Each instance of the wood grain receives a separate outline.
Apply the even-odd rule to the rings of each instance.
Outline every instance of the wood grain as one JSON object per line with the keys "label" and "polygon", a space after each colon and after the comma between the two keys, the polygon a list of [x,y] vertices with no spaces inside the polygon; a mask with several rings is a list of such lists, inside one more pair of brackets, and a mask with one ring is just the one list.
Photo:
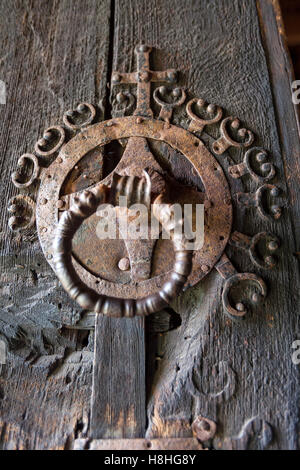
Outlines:
{"label": "wood grain", "polygon": [[81,318],[81,311],[67,297],[57,283],[57,279],[46,261],[36,238],[28,242],[11,234],[7,226],[8,215],[7,210],[9,198],[18,192],[11,182],[10,176],[20,155],[33,150],[34,144],[49,124],[62,123],[62,114],[81,100],[98,104],[100,99],[105,97],[109,45],[110,1],[97,2],[90,0],[84,2],[64,0],[4,1],[0,5],[0,50],[0,76],[7,86],[7,103],[0,106],[1,158],[1,212],[0,216],[1,246],[1,283],[0,338],[6,342],[8,351],[8,363],[2,366],[0,381],[1,432],[0,448],[68,448],[76,435],[84,437],[88,429],[92,377],[93,335],[64,329],[64,325],[72,325]]}
{"label": "wood grain", "polygon": [[145,396],[146,392],[145,373],[145,364],[144,319],[140,318],[132,319],[114,319],[97,316],[95,331],[95,350],[91,412],[91,427],[90,434],[93,439],[122,438],[131,438],[144,436],[146,425],[146,407]]}
{"label": "wood grain", "polygon": [[[265,304],[240,322],[235,322],[225,317],[221,307],[222,282],[213,272],[206,280],[179,297],[171,307],[181,316],[181,326],[159,339],[156,367],[152,383],[148,413],[147,437],[191,436],[190,422],[199,414],[218,422],[218,438],[224,439],[236,436],[247,422],[257,416],[271,425],[273,437],[262,443],[255,429],[244,446],[283,448],[296,448],[297,440],[294,430],[298,421],[295,391],[299,380],[297,369],[291,362],[291,345],[297,334],[297,316],[295,306],[299,299],[295,287],[299,281],[294,250],[295,234],[293,227],[294,214],[287,210],[279,223],[266,224],[253,212],[241,212],[233,228],[251,235],[267,229],[279,235],[283,242],[278,271],[257,273],[266,279],[270,292]],[[185,2],[179,1],[152,1],[138,2],[133,0],[128,2],[116,2],[113,68],[126,72],[134,70],[134,57],[132,53],[135,44],[143,42],[153,46],[152,68],[162,70],[168,67],[180,68],[182,83],[195,95],[223,106],[228,114],[237,115],[258,136],[256,142],[269,150],[277,169],[276,181],[286,190],[285,175],[269,77],[266,54],[262,42],[256,2],[239,0],[233,1]],[[227,249],[239,271],[256,271],[247,258]],[[222,158],[222,164],[241,161],[241,151],[232,151],[228,157]],[[256,184],[246,179],[240,185],[245,191],[254,190]],[[285,145],[291,145],[290,136],[285,134]],[[290,130],[293,138],[298,139],[295,128]],[[236,184],[231,183],[233,192],[237,190]],[[273,35],[278,35],[278,29],[274,27]]]}
{"label": "wood grain", "polygon": [[264,47],[269,51],[267,61],[272,87],[278,132],[280,136],[280,143],[286,181],[289,194],[289,206],[293,215],[292,222],[294,232],[295,246],[295,253],[300,253],[300,234],[299,203],[298,190],[300,182],[300,165],[299,122],[297,116],[297,110],[292,101],[292,83],[295,79],[293,71],[293,68],[286,44],[285,33],[278,3],[278,1],[258,1],[258,11],[260,16],[262,36]]}
{"label": "wood grain", "polygon": [[[16,1],[8,3],[3,0],[0,5],[0,77],[7,84],[7,104],[0,107],[1,191],[1,291],[0,332],[9,349],[9,364],[2,366],[0,377],[1,448],[73,448],[74,439],[120,437],[192,437],[191,422],[200,415],[217,422],[217,433],[210,446],[214,448],[251,448],[296,449],[299,445],[296,431],[299,424],[299,369],[291,362],[292,342],[299,337],[299,275],[295,253],[298,241],[299,199],[297,195],[299,138],[294,110],[287,91],[291,80],[290,67],[283,45],[276,4],[270,0],[233,0],[185,1],[181,0],[73,1]],[[228,248],[226,252],[240,272],[256,272],[266,280],[269,294],[265,302],[242,320],[235,321],[225,316],[221,305],[222,281],[215,271],[195,287],[189,289],[174,302],[168,312],[173,321],[159,322],[154,316],[147,324],[145,341],[143,326],[138,320],[98,319],[92,419],[89,423],[93,349],[93,332],[74,330],[88,314],[79,310],[62,291],[42,254],[36,238],[29,242],[12,236],[7,227],[6,209],[9,198],[17,192],[10,182],[10,175],[20,154],[30,150],[44,129],[81,99],[96,104],[107,94],[106,82],[111,70],[135,71],[134,46],[142,42],[153,45],[151,69],[177,68],[181,71],[180,82],[189,92],[189,96],[202,97],[223,107],[228,115],[237,115],[257,136],[256,143],[263,146],[269,151],[277,171],[275,182],[284,190],[286,207],[279,222],[265,223],[255,212],[234,207],[235,219],[233,229],[251,235],[268,229],[282,240],[278,269],[269,272],[256,270],[246,255]],[[151,144],[154,155],[186,183],[197,183],[181,157],[165,149],[161,151]],[[232,192],[256,190],[256,184],[245,177],[242,181],[229,180]],[[242,152],[234,149],[218,159],[226,171],[227,165],[242,161]],[[217,126],[207,129],[202,138],[209,147],[217,135]],[[185,113],[175,111],[174,122],[184,126],[189,125]],[[147,405],[145,397],[145,342],[147,369]],[[125,370],[127,375],[121,384],[120,377]]]}

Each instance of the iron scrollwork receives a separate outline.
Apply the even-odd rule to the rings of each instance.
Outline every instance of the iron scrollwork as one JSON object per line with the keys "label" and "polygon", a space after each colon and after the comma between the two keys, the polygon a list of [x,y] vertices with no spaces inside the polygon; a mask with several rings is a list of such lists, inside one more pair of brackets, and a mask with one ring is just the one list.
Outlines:
{"label": "iron scrollwork", "polygon": [[[10,214],[9,225],[12,230],[21,232],[34,227],[36,211],[39,238],[47,259],[55,271],[59,271],[59,264],[55,263],[55,251],[50,240],[58,223],[58,213],[61,220],[67,222],[71,216],[74,199],[81,197],[82,189],[77,190],[74,182],[74,193],[61,195],[62,187],[74,168],[80,173],[78,165],[87,152],[94,151],[90,142],[95,142],[95,146],[101,154],[105,145],[117,140],[125,150],[115,172],[107,176],[101,183],[111,188],[124,183],[124,178],[142,178],[144,169],[148,168],[155,197],[162,192],[166,194],[167,180],[163,178],[164,171],[152,155],[146,139],[153,139],[170,146],[189,160],[194,170],[202,179],[204,190],[196,192],[181,185],[177,191],[205,203],[205,225],[207,244],[202,251],[195,251],[187,284],[192,285],[205,277],[214,267],[224,280],[222,299],[225,312],[235,317],[243,317],[248,309],[243,300],[234,301],[232,293],[238,284],[245,282],[254,287],[249,303],[258,304],[267,296],[266,283],[254,273],[238,273],[225,253],[227,244],[247,253],[254,266],[259,269],[274,268],[277,260],[275,256],[280,244],[279,239],[267,230],[250,236],[232,230],[232,200],[236,199],[239,207],[253,207],[266,223],[280,219],[284,205],[280,199],[280,189],[269,182],[275,177],[275,166],[269,162],[267,151],[260,147],[253,147],[254,133],[242,125],[238,118],[226,115],[226,110],[202,97],[191,97],[178,83],[178,71],[171,69],[156,71],[150,69],[150,55],[152,48],[144,44],[136,46],[137,70],[129,73],[114,71],[112,75],[112,85],[116,91],[112,95],[112,118],[102,123],[95,105],[85,102],[79,103],[76,109],[67,111],[63,117],[63,125],[54,125],[46,129],[43,136],[34,147],[34,152],[22,155],[12,176],[13,183],[19,190],[35,192],[38,188],[36,182],[41,181],[38,194],[20,194],[13,199],[8,207]],[[119,286],[93,275],[75,262],[74,269],[78,275],[87,279],[88,287],[97,286],[98,294],[111,292],[112,288],[120,289],[120,298],[133,296],[142,297],[147,286],[149,292],[157,292],[157,285],[163,285],[164,276],[149,278],[153,244],[146,244],[139,247],[129,240],[124,240],[129,256],[118,264],[124,275],[131,275],[132,286]],[[245,151],[241,162],[229,165],[227,172],[234,180],[246,176],[260,186],[252,192],[237,192],[231,194],[222,166],[216,156],[220,156],[233,147]],[[174,125],[173,110],[184,106],[188,119],[186,128]],[[211,146],[214,156],[202,139],[204,129],[212,129],[213,125],[218,136]],[[99,182],[86,186],[84,208],[98,186]],[[142,271],[135,268],[142,252],[145,259]],[[129,90],[129,85],[136,85],[136,98]],[[77,212],[84,209],[77,201]],[[138,280],[143,280],[145,287],[139,285]],[[150,108],[153,97],[155,109]],[[61,233],[70,228],[64,226]],[[158,116],[153,116],[159,107]],[[32,171],[28,177],[28,166]],[[152,94],[151,86],[156,86]]]}

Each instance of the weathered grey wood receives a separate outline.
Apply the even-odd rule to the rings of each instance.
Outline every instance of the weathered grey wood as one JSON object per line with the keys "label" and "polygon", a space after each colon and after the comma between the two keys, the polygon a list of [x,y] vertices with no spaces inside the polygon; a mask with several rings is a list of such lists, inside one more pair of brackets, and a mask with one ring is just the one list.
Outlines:
{"label": "weathered grey wood", "polygon": [[[294,255],[298,234],[299,201],[297,197],[297,160],[299,141],[291,100],[285,94],[289,84],[290,71],[276,21],[276,5],[268,0],[259,1],[257,10],[255,0],[220,0],[202,1],[162,0],[116,1],[114,9],[114,26],[109,33],[110,2],[104,1],[1,2],[0,29],[1,46],[0,78],[7,83],[7,105],[0,108],[1,156],[1,295],[0,332],[8,345],[10,365],[2,366],[0,377],[1,448],[71,448],[75,438],[86,438],[90,431],[97,437],[143,436],[145,417],[143,378],[145,365],[142,327],[138,320],[126,320],[126,326],[119,326],[123,320],[99,319],[97,326],[97,357],[94,394],[102,398],[89,430],[93,334],[63,328],[79,324],[82,314],[60,289],[36,241],[28,243],[14,237],[8,232],[6,210],[8,199],[17,192],[8,179],[20,154],[31,149],[43,129],[79,100],[98,102],[106,93],[106,83],[111,61],[113,70],[134,71],[134,46],[141,41],[154,46],[151,68],[161,70],[170,67],[182,70],[180,82],[194,95],[222,105],[228,114],[237,115],[258,135],[257,143],[269,150],[277,168],[276,182],[288,192],[285,213],[277,223],[264,223],[255,212],[243,211],[235,218],[234,229],[251,235],[263,230],[273,231],[282,241],[279,267],[273,272],[257,271],[245,255],[228,248],[227,252],[238,270],[256,272],[267,280],[269,292],[266,302],[241,321],[233,321],[225,316],[221,304],[222,281],[214,271],[202,282],[179,297],[171,307],[182,318],[167,332],[164,324],[159,329],[150,318],[147,327],[147,363],[148,417],[147,438],[192,436],[191,423],[199,414],[217,422],[217,434],[211,445],[215,448],[294,448],[298,446],[296,430],[298,425],[299,371],[291,362],[292,342],[300,335],[297,320],[299,293],[299,276]],[[174,152],[161,151],[153,145],[153,152],[186,182],[195,182],[189,169]],[[242,182],[229,180],[233,192],[256,189],[256,185],[246,178]],[[233,150],[219,160],[225,170],[229,163],[242,161],[242,152]],[[214,126],[202,138],[209,146],[218,131]],[[187,126],[186,115],[175,112],[175,122]],[[133,412],[120,413],[128,404],[127,398],[137,405]],[[118,382],[121,369],[129,373],[123,387]],[[114,49],[109,58],[109,42]],[[129,386],[134,395],[126,396]],[[141,351],[140,361],[135,360]]]}
{"label": "weathered grey wood", "polygon": [[300,165],[299,122],[297,118],[297,110],[292,101],[292,83],[295,79],[293,69],[285,40],[284,26],[282,20],[278,0],[258,1],[258,12],[261,20],[260,22],[263,42],[264,46],[268,53],[267,60],[274,100],[274,105],[283,161],[289,196],[290,209],[293,215],[292,220],[295,243],[295,252],[299,258],[300,250],[300,238],[299,199]]}
{"label": "weathered grey wood", "polygon": [[18,192],[11,182],[10,176],[20,155],[33,150],[34,144],[49,124],[62,123],[62,114],[81,100],[97,104],[106,94],[107,69],[109,44],[110,0],[93,1],[63,0],[3,1],[0,5],[0,77],[7,85],[7,104],[0,105],[1,193],[1,282],[0,339],[6,341],[8,352],[8,363],[1,368],[0,383],[1,448],[69,448],[75,436],[85,437],[88,429],[91,391],[93,347],[93,334],[65,330],[64,325],[75,323],[81,318],[81,311],[64,294],[43,255],[37,239],[27,241],[12,235],[7,226],[8,214],[6,210],[10,197]]}
{"label": "weathered grey wood", "polygon": [[[270,291],[266,302],[241,322],[234,322],[225,316],[221,306],[222,281],[212,272],[206,280],[184,294],[172,306],[181,315],[182,323],[178,329],[163,335],[158,344],[159,358],[153,380],[148,411],[147,437],[191,435],[190,423],[199,413],[218,422],[215,447],[228,447],[232,437],[242,433],[241,447],[295,448],[297,444],[295,430],[298,418],[295,392],[299,384],[298,371],[291,361],[291,343],[297,336],[297,308],[299,279],[293,250],[295,241],[293,226],[295,215],[287,209],[281,220],[272,224],[265,224],[255,212],[245,212],[235,219],[234,228],[250,235],[266,229],[278,234],[283,242],[278,271],[260,273],[267,281]],[[266,56],[262,41],[256,2],[247,0],[196,2],[168,1],[146,1],[116,2],[114,49],[114,69],[133,71],[133,49],[135,44],[143,42],[155,47],[152,63],[153,67],[161,70],[171,66],[182,70],[182,84],[194,94],[224,107],[228,114],[238,115],[257,135],[257,142],[269,150],[277,168],[277,181],[285,189],[285,173],[281,154],[280,137],[284,138],[286,147],[293,151],[292,139],[298,143],[297,131],[295,127],[281,137],[278,133]],[[239,271],[256,271],[245,256],[227,249]],[[242,152],[234,151],[219,159],[226,168],[227,162],[241,162]],[[231,183],[233,190],[254,190],[257,186],[245,178],[242,183]],[[273,25],[273,36],[278,37],[277,25]],[[287,153],[286,158],[294,172],[293,164]],[[268,19],[264,16],[263,21],[267,25]],[[215,136],[215,130],[208,131]]]}
{"label": "weathered grey wood", "polygon": [[64,354],[45,354],[37,358],[34,363],[25,362],[17,356],[17,350],[10,354],[7,364],[1,366],[0,394],[1,398],[1,418],[0,423],[1,449],[14,450],[43,449],[52,449],[63,450],[72,448],[74,439],[87,436],[89,421],[89,406],[91,390],[92,366],[93,352],[86,349],[79,350],[80,346],[74,337],[70,350],[66,348]]}
{"label": "weathered grey wood", "polygon": [[91,423],[90,434],[92,438],[131,438],[144,436],[146,425],[146,409],[145,394],[146,390],[145,375],[145,363],[144,320],[140,318],[133,319],[114,319],[97,316],[95,330],[95,350],[91,412]]}

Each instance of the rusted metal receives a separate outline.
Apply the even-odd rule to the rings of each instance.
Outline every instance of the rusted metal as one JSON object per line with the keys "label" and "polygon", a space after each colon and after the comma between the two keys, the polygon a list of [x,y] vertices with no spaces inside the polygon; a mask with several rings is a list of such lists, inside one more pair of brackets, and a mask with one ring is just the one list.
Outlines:
{"label": "rusted metal", "polygon": [[94,106],[88,103],[84,102],[79,104],[75,110],[69,110],[64,114],[63,119],[65,126],[71,130],[78,130],[90,125],[93,121],[96,115],[96,110]]}
{"label": "rusted metal", "polygon": [[35,202],[27,195],[20,194],[11,198],[8,207],[8,211],[11,215],[8,221],[8,225],[11,230],[15,232],[21,232],[25,234],[31,229],[32,229],[35,223]]}
{"label": "rusted metal", "polygon": [[[200,135],[206,125],[210,125],[218,122],[222,118],[223,112],[222,108],[213,104],[209,104],[204,101],[206,100],[194,98],[188,102],[186,107],[186,111],[188,115],[191,120],[188,130],[191,132],[196,132]],[[193,110],[194,106],[197,106],[199,112],[206,113],[206,118],[198,116]]]}
{"label": "rusted metal", "polygon": [[122,257],[118,263],[118,266],[120,270],[125,271],[129,270],[130,268],[130,262],[129,258],[125,257],[123,259]]}
{"label": "rusted metal", "polygon": [[[35,155],[28,153],[22,155],[18,160],[17,165],[17,170],[12,173],[11,178],[13,183],[18,189],[27,188],[33,184],[39,176],[40,168],[39,164],[38,159]],[[24,175],[28,166],[28,162],[30,162],[32,166],[31,174],[28,179],[24,178]]]}
{"label": "rusted metal", "polygon": [[[233,246],[248,252],[249,255],[254,265],[261,269],[270,269],[275,267],[277,261],[274,255],[275,251],[277,251],[280,245],[278,237],[270,233],[266,232],[261,232],[251,237],[248,236],[239,232],[233,232],[229,241],[229,244]],[[259,247],[262,243],[263,247],[264,254],[259,251]]]}
{"label": "rusted metal", "polygon": [[[53,245],[53,259],[56,273],[63,286],[68,293],[82,308],[99,313],[115,317],[132,317],[138,315],[148,315],[165,307],[172,299],[178,295],[184,285],[191,271],[193,252],[185,248],[186,242],[184,233],[180,238],[173,237],[173,242],[175,254],[175,259],[172,272],[158,292],[139,299],[124,299],[98,294],[87,286],[78,276],[72,264],[72,238],[84,219],[92,215],[96,210],[100,203],[109,202],[114,205],[118,203],[118,197],[121,193],[122,187],[127,189],[127,185],[119,185],[120,178],[115,178],[111,189],[104,185],[98,185],[93,191],[84,191],[69,211],[65,212],[59,221]],[[170,206],[163,206],[154,202],[155,214],[163,226],[167,226],[170,222],[171,218]],[[173,229],[176,234],[176,225],[183,225],[183,219],[175,221]],[[122,178],[130,180],[131,176]],[[146,200],[148,190],[146,185]],[[141,202],[145,197],[141,195]]]}
{"label": "rusted metal", "polygon": [[[171,124],[173,108],[184,104],[186,97],[185,89],[161,86],[154,91],[153,99],[161,108],[158,119],[154,119],[151,107],[151,82],[176,83],[178,73],[174,70],[152,71],[149,64],[150,46],[140,45],[135,48],[137,59],[137,71],[130,73],[113,72],[112,85],[137,84],[137,105],[133,116],[124,116],[133,110],[135,97],[123,87],[112,101],[114,118],[91,126],[96,116],[96,108],[88,103],[80,103],[74,111],[68,111],[63,118],[65,126],[72,131],[73,138],[66,143],[66,130],[60,126],[49,127],[35,146],[35,152],[40,156],[59,155],[48,168],[39,168],[37,158],[31,154],[25,154],[18,160],[18,170],[12,175],[13,183],[19,188],[28,188],[40,177],[41,183],[36,205],[37,227],[40,242],[46,258],[55,271],[56,266],[53,248],[53,235],[58,226],[67,220],[78,197],[84,197],[85,190],[96,194],[100,183],[106,187],[116,211],[119,238],[115,240],[100,240],[95,236],[98,216],[94,213],[84,220],[74,236],[72,257],[68,254],[70,263],[80,282],[99,296],[109,296],[113,291],[116,299],[141,299],[159,292],[171,276],[175,255],[171,241],[131,240],[122,232],[120,211],[116,202],[119,193],[129,196],[129,204],[142,199],[148,208],[162,194],[168,204],[204,204],[205,210],[205,231],[203,248],[194,252],[192,268],[184,287],[197,283],[215,267],[224,279],[223,304],[226,311],[233,315],[242,316],[247,312],[244,304],[238,300],[233,307],[230,293],[242,281],[246,280],[257,286],[260,293],[254,293],[251,300],[254,304],[267,294],[264,282],[252,273],[238,274],[224,253],[231,232],[232,216],[231,194],[221,166],[198,137],[206,126],[219,122],[223,114],[222,108],[196,98],[191,99],[185,107],[191,121],[187,130]],[[149,141],[168,146],[191,163],[193,174],[201,179],[203,191],[180,184],[161,167],[149,148]],[[271,268],[275,263],[274,253],[279,245],[278,239],[265,231],[250,238],[235,231],[230,240],[231,245],[248,251],[252,261],[259,268]],[[258,146],[246,151],[243,162],[229,167],[229,173],[234,179],[249,174],[256,182],[265,183],[275,176],[275,167],[267,161],[267,152]],[[272,201],[281,193],[278,187],[264,183],[255,193],[238,193],[236,197],[239,204],[257,208],[260,216],[269,221],[277,220],[281,216],[282,204]],[[220,136],[212,145],[213,152],[221,156],[229,147],[246,148],[253,144],[254,136],[250,130],[240,127],[240,121],[230,116],[220,122]],[[12,230],[25,231],[34,225],[35,202],[20,195],[11,203],[9,224]],[[113,171],[104,173],[103,165],[106,146],[119,142],[125,150]],[[151,181],[151,194],[145,190]],[[31,164],[32,172],[26,175]]]}
{"label": "rusted metal", "polygon": [[[253,147],[246,152],[242,163],[235,165],[230,166],[228,169],[230,175],[234,178],[239,178],[247,174],[248,174],[255,180],[260,183],[264,183],[271,180],[275,175],[276,171],[274,165],[267,161],[268,156],[266,151],[262,148],[258,147]],[[253,169],[251,161],[252,159],[256,160],[256,164],[259,164],[261,174],[259,174]]]}
{"label": "rusted metal", "polygon": [[197,416],[197,418],[193,421],[192,425],[192,429],[193,433],[197,438],[199,441],[204,442],[208,440],[213,438],[216,432],[217,427],[215,422],[205,417],[201,416]]}
{"label": "rusted metal", "polygon": [[258,214],[264,219],[271,222],[280,218],[282,214],[283,205],[281,202],[273,205],[272,200],[278,197],[281,192],[280,188],[274,185],[270,184],[264,184],[257,189],[255,193],[237,193],[236,198],[238,203],[243,205],[248,208],[249,207],[253,207],[257,208]]}
{"label": "rusted metal", "polygon": [[[219,261],[215,266],[215,267],[221,276],[225,281],[223,288],[222,299],[223,306],[226,312],[232,316],[241,317],[247,313],[247,309],[243,302],[238,300],[233,307],[231,300],[230,291],[236,286],[245,282],[255,285],[258,291],[253,293],[251,299],[254,304],[258,303],[267,295],[267,288],[265,283],[262,278],[259,277],[252,273],[238,273],[230,261],[225,253],[224,253]],[[240,288],[240,295],[244,295],[245,291]]]}
{"label": "rusted metal", "polygon": [[114,206],[119,206],[119,197],[126,197],[126,206],[129,207],[135,204],[142,204],[148,209],[150,208],[151,200],[151,181],[148,174],[145,170],[142,178],[134,175],[122,176],[115,172],[113,173],[112,178],[112,184],[109,193],[108,203]]}
{"label": "rusted metal", "polygon": [[61,126],[51,126],[45,130],[42,138],[38,140],[34,148],[35,152],[40,156],[50,156],[54,154],[61,148],[64,143],[66,138],[66,134],[65,129]]}
{"label": "rusted metal", "polygon": [[112,102],[112,113],[113,117],[122,117],[133,110],[133,107],[135,103],[135,98],[133,94],[126,90],[119,92],[115,97]]}
{"label": "rusted metal", "polygon": [[194,451],[203,450],[202,444],[195,438],[167,438],[147,439],[140,438],[136,439],[76,439],[74,442],[73,450],[121,450],[125,451],[132,450],[171,450]]}
{"label": "rusted metal", "polygon": [[186,94],[183,88],[175,88],[169,93],[175,100],[171,102],[164,101],[163,97],[166,97],[168,90],[165,86],[161,86],[154,91],[153,96],[155,101],[161,108],[159,115],[159,119],[161,119],[169,123],[171,120],[174,108],[181,106],[185,102],[186,98]]}
{"label": "rusted metal", "polygon": [[[203,248],[195,252],[193,260],[193,268],[186,285],[194,284],[208,274],[221,255],[227,243],[231,229],[232,211],[230,191],[222,169],[216,160],[199,139],[183,129],[158,120],[133,117],[115,118],[115,119],[96,124],[84,130],[68,142],[61,150],[59,156],[60,162],[56,159],[43,173],[37,204],[37,224],[40,241],[45,255],[52,254],[52,239],[61,211],[55,205],[60,198],[66,201],[66,210],[71,204],[77,192],[65,198],[60,195],[62,187],[70,172],[87,153],[114,140],[129,139],[126,149],[121,160],[115,169],[118,174],[127,174],[141,177],[146,167],[151,180],[153,193],[159,194],[167,183],[168,179],[148,148],[146,139],[153,139],[166,143],[186,157],[192,164],[203,183],[205,191],[205,200],[210,201],[210,207],[207,209],[204,244]],[[173,261],[174,253],[169,249],[160,266],[160,274],[153,276],[141,283],[136,282],[138,275],[131,277],[141,252],[136,243],[125,242],[130,249],[129,257],[132,270],[120,272],[117,262],[122,258],[128,256],[127,250],[109,240],[100,242],[95,236],[95,225],[97,221],[93,215],[86,222],[84,235],[74,240],[74,252],[80,254],[80,262],[77,261],[77,254],[74,260],[75,269],[80,278],[91,288],[104,295],[109,295],[113,290],[118,298],[140,298],[149,293],[154,294],[163,284],[168,277]],[[204,203],[203,193],[176,184],[170,179],[170,185],[174,193],[169,202]],[[104,270],[100,270],[97,266],[94,271],[80,253],[89,250],[90,245],[92,258],[98,258]],[[153,244],[146,247],[145,266],[150,274]],[[112,173],[100,182],[109,186],[112,182]],[[45,227],[49,230],[45,234],[41,229]],[[53,259],[48,261],[54,269]],[[89,226],[91,231],[86,231]],[[141,251],[145,253],[143,246]],[[88,188],[92,190],[93,185]]]}
{"label": "rusted metal", "polygon": [[[229,147],[233,146],[239,148],[244,148],[248,147],[253,143],[254,139],[253,133],[249,130],[244,128],[240,128],[240,123],[239,119],[230,116],[226,118],[221,122],[220,129],[221,136],[218,140],[213,143],[212,148],[214,152],[218,155],[223,154]],[[230,127],[231,131],[235,131],[237,138],[242,139],[242,141],[238,141],[231,137],[229,133],[228,127]]]}
{"label": "rusted metal", "polygon": [[114,85],[121,84],[137,84],[137,106],[134,114],[149,117],[154,116],[150,106],[151,82],[159,82],[176,83],[177,73],[173,68],[165,71],[154,71],[150,70],[149,57],[152,48],[146,45],[139,45],[134,49],[137,57],[137,72],[127,73],[113,72],[112,77],[112,82]]}

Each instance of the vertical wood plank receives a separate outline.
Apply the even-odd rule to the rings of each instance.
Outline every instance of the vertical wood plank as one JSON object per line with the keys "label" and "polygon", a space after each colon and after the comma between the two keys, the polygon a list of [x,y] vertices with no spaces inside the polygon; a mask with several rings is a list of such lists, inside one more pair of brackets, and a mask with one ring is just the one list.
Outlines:
{"label": "vertical wood plank", "polygon": [[300,147],[299,138],[300,132],[296,106],[292,102],[292,84],[295,79],[293,68],[286,43],[284,29],[279,4],[277,0],[270,0],[264,1],[258,0],[257,4],[260,21],[263,42],[267,55],[267,60],[274,100],[274,107],[276,114],[278,131],[280,136],[280,141],[285,173],[289,195],[290,209],[293,214],[293,221],[294,239],[296,244],[295,252],[300,260],[300,204],[298,195],[300,180]]}
{"label": "vertical wood plank", "polygon": [[94,358],[91,427],[91,438],[131,438],[144,436],[146,424],[145,383],[145,362],[144,319],[139,318],[131,319],[116,319],[104,317],[99,315],[96,319],[95,336],[95,354]]}
{"label": "vertical wood plank", "polygon": [[[257,143],[270,150],[278,171],[277,183],[287,183],[293,213],[286,211],[280,222],[265,226],[255,214],[241,214],[233,227],[250,235],[267,228],[280,236],[282,244],[278,271],[258,273],[268,281],[269,295],[267,302],[239,323],[226,318],[220,306],[222,283],[215,273],[180,297],[172,306],[181,318],[180,326],[160,336],[158,365],[153,379],[148,410],[149,422],[147,432],[148,437],[191,436],[191,421],[200,414],[217,422],[216,448],[224,446],[244,429],[250,429],[250,440],[241,443],[246,447],[265,447],[268,425],[272,430],[271,448],[297,448],[299,373],[291,361],[291,344],[300,330],[297,322],[299,277],[293,252],[299,230],[295,219],[300,206],[297,202],[297,160],[291,157],[298,155],[298,139],[295,121],[288,130],[279,120],[293,113],[281,91],[290,84],[284,67],[277,66],[283,59],[272,2],[268,0],[262,2],[267,19],[271,14],[274,41],[266,40],[264,51],[255,0],[211,0],[207,2],[174,0],[129,0],[115,2],[113,70],[134,71],[134,45],[144,42],[154,46],[151,66],[160,70],[169,67],[181,69],[181,82],[191,93],[222,105],[228,113],[237,115],[258,134]],[[62,327],[66,320],[76,323],[81,313],[58,287],[54,276],[43,257],[37,241],[24,245],[8,232],[6,209],[9,198],[17,192],[10,182],[10,174],[20,154],[29,151],[46,126],[52,123],[79,100],[96,102],[105,95],[108,61],[110,1],[53,1],[1,2],[0,78],[7,83],[7,103],[1,110],[1,212],[1,293],[0,332],[8,345],[10,365],[2,366],[0,381],[0,448],[69,448],[74,438],[87,436],[91,389],[92,343],[85,345],[78,335],[67,334]],[[96,326],[96,348],[92,424],[93,437],[130,437],[143,435],[145,426],[144,377],[145,351],[143,322],[139,320],[115,320],[99,317]],[[228,251],[239,271],[255,271],[245,256]],[[241,162],[242,155],[240,151],[231,153],[229,162]],[[240,184],[239,190],[255,190],[250,181]],[[213,129],[202,138],[210,142],[215,133]],[[276,87],[275,114],[271,85]],[[267,61],[271,62],[271,83],[269,79]],[[282,74],[275,77],[274,70],[279,68]]]}
{"label": "vertical wood plank", "polygon": [[[97,316],[95,324],[95,350],[93,380],[93,390],[91,410],[91,438],[125,438],[144,437],[146,426],[146,377],[145,322],[144,318],[121,319],[106,318],[102,316]],[[123,53],[119,56],[123,40],[119,44],[118,37],[118,25],[115,14],[115,2],[112,2],[112,12],[114,19],[111,30],[111,37],[113,49],[110,59],[112,70],[122,70]],[[134,46],[126,59],[130,59],[134,52]],[[113,90],[112,82],[109,89]]]}
{"label": "vertical wood plank", "polygon": [[[291,360],[291,345],[299,333],[297,320],[299,279],[295,251],[296,219],[295,203],[287,198],[287,207],[281,219],[275,223],[265,223],[255,211],[243,211],[235,206],[234,229],[250,235],[267,230],[279,236],[282,241],[279,266],[273,271],[257,270],[246,256],[228,247],[227,252],[239,272],[255,272],[267,281],[269,294],[264,305],[258,306],[241,321],[235,321],[225,316],[221,303],[222,281],[215,272],[178,298],[171,306],[181,318],[181,325],[172,331],[162,334],[156,347],[159,359],[153,379],[148,409],[147,437],[192,436],[191,423],[199,414],[217,422],[216,448],[229,446],[234,436],[244,434],[238,445],[254,448],[297,448],[297,439],[295,430],[299,421],[296,403],[299,397],[299,375]],[[134,48],[137,43],[145,43],[153,46],[151,69],[175,68],[181,71],[180,84],[188,89],[190,94],[222,106],[227,114],[239,117],[256,135],[256,143],[269,151],[277,172],[274,183],[282,187],[285,195],[295,200],[296,176],[291,180],[290,193],[286,192],[287,180],[297,169],[296,157],[299,139],[296,124],[287,131],[278,131],[267,61],[268,50],[264,50],[255,0],[212,0],[207,2],[172,0],[116,1],[114,52],[114,69],[126,72],[134,70]],[[237,182],[228,177],[232,191],[255,191],[257,184],[248,178]],[[225,171],[228,164],[239,163],[243,157],[243,151],[231,149],[227,156],[219,159]],[[205,130],[201,137],[209,147],[218,133],[216,126]],[[286,72],[281,65],[282,55],[271,59],[284,78]],[[175,116],[178,123],[188,126],[185,113]],[[286,102],[278,108],[284,113],[277,118],[284,119]],[[282,147],[288,150],[284,162],[281,153]],[[289,81],[283,80],[277,86],[288,86]],[[266,0],[266,10],[272,7],[272,2]],[[287,156],[296,149],[295,158]],[[279,33],[275,24],[274,37]],[[289,211],[290,201],[294,208]],[[290,113],[294,113],[291,102]]]}
{"label": "vertical wood plank", "polygon": [[21,154],[32,151],[35,143],[49,125],[62,123],[62,115],[66,110],[74,107],[78,101],[87,101],[97,105],[106,93],[110,16],[110,0],[58,0],[2,0],[0,4],[0,79],[6,83],[6,105],[0,105],[1,202],[0,221],[0,339],[6,342],[8,352],[7,363],[0,368],[0,449],[38,449],[71,448],[73,439],[87,436],[88,431],[91,391],[93,346],[92,335],[68,330],[63,325],[75,323],[81,316],[81,310],[68,297],[58,283],[55,275],[44,257],[37,238],[28,241],[12,234],[8,227],[8,202],[18,191],[11,182],[10,175],[16,168],[17,161]]}

